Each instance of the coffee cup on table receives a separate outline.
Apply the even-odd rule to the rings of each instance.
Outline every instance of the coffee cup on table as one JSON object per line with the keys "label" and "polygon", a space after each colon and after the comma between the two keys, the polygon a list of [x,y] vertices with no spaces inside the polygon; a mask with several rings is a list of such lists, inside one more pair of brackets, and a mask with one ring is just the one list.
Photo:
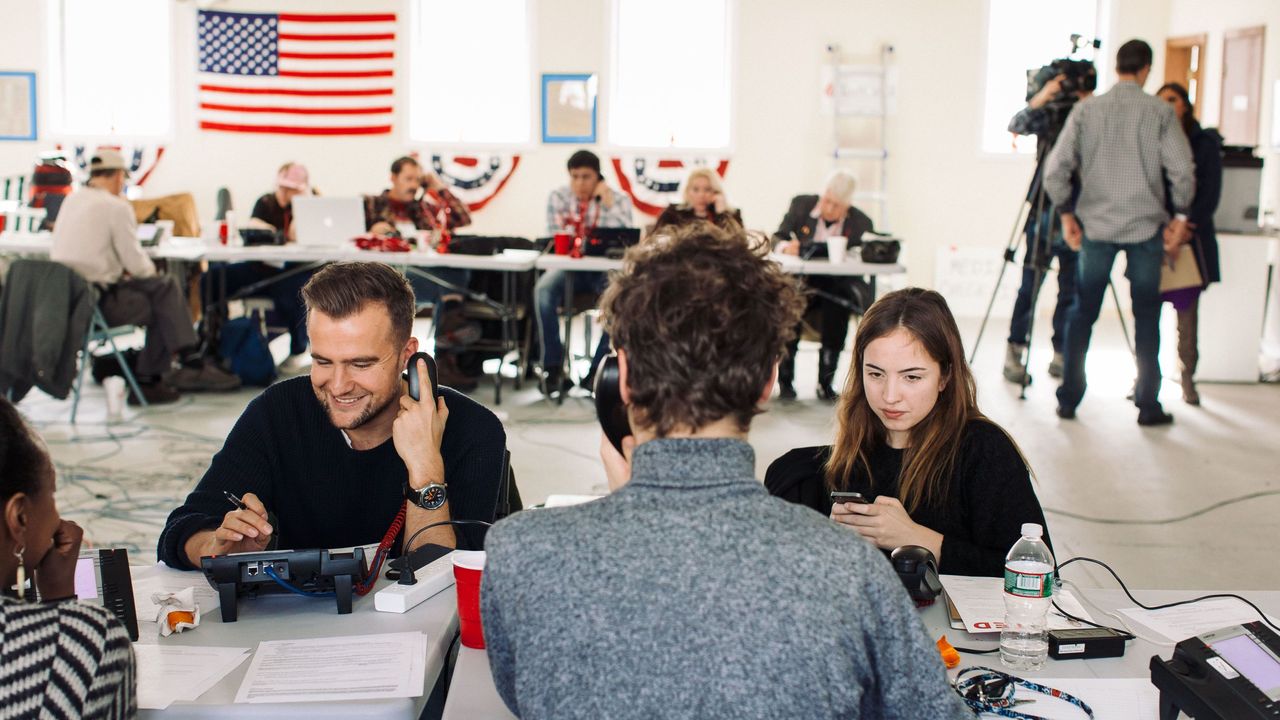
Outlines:
{"label": "coffee cup on table", "polygon": [[826,240],[828,251],[828,258],[831,263],[843,263],[845,260],[848,241],[846,237],[842,236],[829,236]]}

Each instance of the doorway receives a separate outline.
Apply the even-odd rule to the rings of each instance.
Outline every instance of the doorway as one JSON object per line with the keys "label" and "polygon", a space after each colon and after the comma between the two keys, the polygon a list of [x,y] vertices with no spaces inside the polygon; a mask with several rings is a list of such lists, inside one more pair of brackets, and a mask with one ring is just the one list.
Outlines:
{"label": "doorway", "polygon": [[1165,52],[1164,83],[1176,82],[1186,88],[1194,108],[1194,115],[1198,121],[1201,117],[1202,108],[1199,99],[1203,85],[1203,70],[1207,38],[1206,34],[1200,34],[1167,39]]}

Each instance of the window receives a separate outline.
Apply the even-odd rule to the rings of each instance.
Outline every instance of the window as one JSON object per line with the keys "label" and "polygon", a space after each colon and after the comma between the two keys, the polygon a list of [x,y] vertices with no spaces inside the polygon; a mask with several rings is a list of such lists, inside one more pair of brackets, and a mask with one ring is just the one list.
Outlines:
{"label": "window", "polygon": [[[982,150],[991,153],[1014,153],[1013,140],[1007,129],[1012,116],[1026,106],[1027,70],[1034,71],[1058,58],[1067,57],[1071,49],[1071,34],[1078,34],[1087,40],[1098,36],[1098,0],[989,0],[986,66],[985,98],[982,129]],[[1034,153],[1036,143],[1032,137],[1018,139],[1016,153]],[[1091,47],[1072,57],[1092,60]]]}
{"label": "window", "polygon": [[411,7],[409,90],[409,135],[414,142],[505,145],[528,143],[531,139],[533,83],[531,72],[530,14],[528,0],[418,0]]}
{"label": "window", "polygon": [[56,0],[50,3],[50,123],[52,132],[65,135],[142,137],[165,135],[171,132],[172,102],[170,1],[166,0]]}
{"label": "window", "polygon": [[613,19],[613,58],[611,87],[605,91],[609,109],[608,138],[613,146],[635,148],[718,149],[731,145],[731,0],[615,0]]}

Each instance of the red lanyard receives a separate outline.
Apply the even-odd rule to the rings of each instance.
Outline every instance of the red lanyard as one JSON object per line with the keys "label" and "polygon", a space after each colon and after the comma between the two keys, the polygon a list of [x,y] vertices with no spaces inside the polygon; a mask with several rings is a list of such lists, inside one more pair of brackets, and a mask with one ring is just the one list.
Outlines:
{"label": "red lanyard", "polygon": [[590,212],[594,203],[590,201],[579,203],[576,227],[579,237],[586,238],[595,227],[595,223],[590,221]]}

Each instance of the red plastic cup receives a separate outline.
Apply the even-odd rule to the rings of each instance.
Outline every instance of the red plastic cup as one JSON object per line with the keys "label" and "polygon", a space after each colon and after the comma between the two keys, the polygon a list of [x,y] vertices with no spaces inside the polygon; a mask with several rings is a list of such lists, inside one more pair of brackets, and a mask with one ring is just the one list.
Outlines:
{"label": "red plastic cup", "polygon": [[457,594],[457,606],[462,646],[477,649],[485,649],[480,603],[480,590],[485,560],[485,551],[455,551],[452,556]]}
{"label": "red plastic cup", "polygon": [[558,233],[554,235],[555,250],[555,254],[560,255],[569,255],[572,239],[568,233]]}

